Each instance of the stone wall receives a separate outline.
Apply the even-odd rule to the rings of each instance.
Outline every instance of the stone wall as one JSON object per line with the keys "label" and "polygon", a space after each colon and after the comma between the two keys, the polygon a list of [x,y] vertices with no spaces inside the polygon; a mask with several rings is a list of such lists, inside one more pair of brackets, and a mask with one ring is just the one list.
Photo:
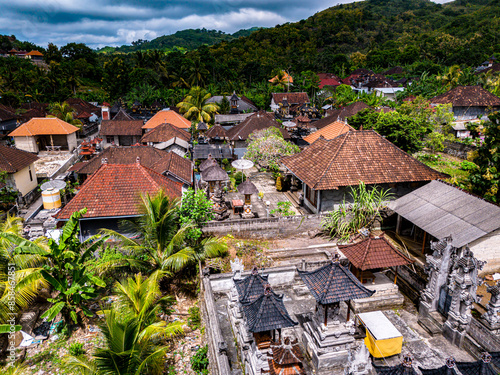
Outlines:
{"label": "stone wall", "polygon": [[240,220],[230,220],[218,222],[209,222],[204,225],[202,229],[204,233],[216,234],[223,235],[230,234],[236,237],[251,238],[262,238],[266,239],[270,238],[285,237],[306,232],[312,230],[320,229],[322,218],[326,215],[299,215],[286,217],[272,218],[263,218]]}
{"label": "stone wall", "polygon": [[443,142],[444,148],[444,152],[453,156],[463,159],[467,159],[467,156],[468,152],[473,151],[477,148],[476,147],[472,145],[467,145],[463,143],[455,142],[445,141]]}
{"label": "stone wall", "polygon": [[488,327],[479,319],[473,318],[467,332],[467,335],[464,344],[465,349],[480,358],[481,353],[485,351],[492,352],[500,351],[500,332],[497,330],[492,330]]}
{"label": "stone wall", "polygon": [[480,260],[487,261],[487,263],[484,267],[482,271],[485,272],[490,273],[498,271],[500,268],[500,229],[496,230],[474,241],[469,245],[471,250],[474,254],[474,256]]}

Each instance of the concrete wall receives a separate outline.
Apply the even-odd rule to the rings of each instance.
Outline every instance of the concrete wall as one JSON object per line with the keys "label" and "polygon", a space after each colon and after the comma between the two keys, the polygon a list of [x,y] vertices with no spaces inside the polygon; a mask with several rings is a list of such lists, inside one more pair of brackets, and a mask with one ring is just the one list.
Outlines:
{"label": "concrete wall", "polygon": [[14,140],[16,148],[26,151],[30,152],[37,153],[39,152],[35,137],[27,137],[24,136],[20,137],[14,137]]}
{"label": "concrete wall", "polygon": [[219,234],[223,235],[227,234],[231,234],[236,237],[251,238],[263,238],[267,239],[271,238],[284,237],[309,231],[319,229],[321,224],[322,218],[326,215],[296,215],[296,216],[273,218],[265,218],[238,220],[229,220],[221,222],[217,221],[206,223],[201,230],[205,233]]}
{"label": "concrete wall", "polygon": [[[13,179],[16,187],[21,193],[24,196],[37,187],[37,181],[35,169],[34,164],[30,164],[29,166],[13,174]],[[29,175],[31,170],[31,176]]]}
{"label": "concrete wall", "polygon": [[496,229],[498,230],[492,232],[469,244],[470,249],[479,260],[487,261],[488,263],[483,267],[483,272],[498,271],[500,268],[500,229]]}
{"label": "concrete wall", "polygon": [[77,148],[77,139],[76,132],[66,136],[66,137],[68,148],[69,151],[73,151],[73,149]]}

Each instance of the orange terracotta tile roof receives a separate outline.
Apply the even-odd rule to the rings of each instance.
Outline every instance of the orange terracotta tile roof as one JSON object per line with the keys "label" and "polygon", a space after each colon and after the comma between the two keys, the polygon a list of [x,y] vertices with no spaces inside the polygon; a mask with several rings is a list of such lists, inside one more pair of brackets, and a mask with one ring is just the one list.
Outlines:
{"label": "orange terracotta tile roof", "polygon": [[415,159],[372,130],[347,132],[331,140],[320,138],[301,152],[281,159],[282,164],[298,178],[311,188],[317,190],[330,190],[345,186],[358,186],[361,180],[366,184],[378,184],[429,181],[445,177],[442,173],[438,172]]}
{"label": "orange terracotta tile roof", "polygon": [[151,129],[156,127],[161,124],[165,123],[169,123],[179,128],[186,129],[191,127],[191,122],[178,113],[172,110],[162,110],[158,112],[149,120],[146,123],[143,127],[143,129]]}
{"label": "orange terracotta tile roof", "polygon": [[133,164],[102,164],[98,171],[84,183],[77,194],[55,217],[60,220],[66,220],[76,211],[87,208],[84,218],[117,217],[135,216],[140,214],[140,194],[148,193],[154,195],[161,189],[172,198],[180,198],[182,194],[182,184],[174,181],[144,166],[138,162]]}
{"label": "orange terracotta tile roof", "polygon": [[52,135],[66,135],[74,133],[79,130],[77,127],[57,118],[51,118],[48,117],[44,118],[33,118],[27,122],[23,124],[8,135],[13,137],[20,136]]}
{"label": "orange terracotta tile roof", "polygon": [[379,237],[369,237],[357,243],[346,245],[338,245],[339,250],[344,254],[355,267],[361,270],[367,270],[405,265],[412,263],[413,261],[398,251],[383,235]]}
{"label": "orange terracotta tile roof", "polygon": [[42,56],[44,55],[40,52],[36,50],[34,50],[29,52],[25,55],[36,56]]}
{"label": "orange terracotta tile roof", "polygon": [[157,126],[142,136],[141,141],[143,143],[151,142],[155,143],[166,142],[175,137],[179,138],[187,142],[191,139],[191,135],[189,132],[169,123],[165,123]]}
{"label": "orange terracotta tile roof", "polygon": [[29,152],[21,150],[11,147],[0,145],[0,171],[5,171],[8,173],[15,173],[25,168],[39,159],[37,156]]}
{"label": "orange terracotta tile roof", "polygon": [[303,140],[311,144],[315,141],[321,136],[326,139],[330,140],[338,136],[354,129],[346,123],[342,121],[335,121],[327,126],[320,129],[304,138]]}

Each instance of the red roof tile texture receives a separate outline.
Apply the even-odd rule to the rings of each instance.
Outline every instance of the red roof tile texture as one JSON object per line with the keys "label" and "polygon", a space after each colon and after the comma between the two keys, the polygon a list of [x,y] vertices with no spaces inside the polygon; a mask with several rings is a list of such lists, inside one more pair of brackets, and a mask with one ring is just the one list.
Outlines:
{"label": "red roof tile texture", "polygon": [[338,248],[349,260],[357,269],[366,270],[391,267],[405,265],[412,263],[413,261],[404,255],[393,246],[383,235],[379,237],[369,237],[357,243],[346,245],[339,245]]}
{"label": "red roof tile texture", "polygon": [[38,160],[37,156],[31,153],[11,147],[0,145],[0,171],[5,171],[8,173],[15,173],[27,167],[31,164]]}
{"label": "red roof tile texture", "polygon": [[169,123],[165,123],[157,126],[148,132],[141,138],[141,142],[145,143],[149,142],[156,143],[166,142],[173,138],[179,138],[187,142],[190,140],[191,136],[189,132]]}
{"label": "red roof tile texture", "polygon": [[305,92],[288,92],[286,93],[272,93],[272,99],[273,97],[275,103],[278,104],[278,103],[282,103],[285,97],[289,105],[298,104],[310,103],[310,100],[307,93]]}
{"label": "red roof tile texture", "polygon": [[500,107],[500,98],[479,86],[458,86],[445,93],[437,96],[431,99],[430,102],[434,104],[444,104],[451,103],[453,107]]}
{"label": "red roof tile texture", "polygon": [[101,124],[100,135],[105,136],[110,136],[114,135],[123,136],[142,136],[143,130],[142,131],[143,121],[141,120],[103,120]]}
{"label": "red roof tile texture", "polygon": [[287,130],[280,127],[280,125],[274,118],[274,114],[263,111],[259,111],[245,119],[244,121],[228,130],[227,133],[227,137],[232,141],[244,140],[248,139],[249,135],[255,131],[266,129],[273,126],[279,129],[285,139],[290,139],[290,136]]}
{"label": "red roof tile texture", "polygon": [[151,169],[159,173],[176,178],[189,185],[192,185],[193,181],[193,163],[188,159],[182,157],[174,152],[169,152],[166,156],[160,159],[151,166]]}
{"label": "red roof tile texture", "polygon": [[76,211],[87,208],[87,212],[83,217],[88,218],[134,216],[140,214],[140,195],[147,193],[153,195],[162,190],[172,198],[180,198],[182,194],[182,184],[174,181],[150,169],[143,166],[139,163],[125,165],[121,164],[102,164],[98,171],[84,183],[75,197],[56,215],[56,219],[66,220]]}
{"label": "red roof tile texture", "polygon": [[351,131],[343,134],[331,140],[320,138],[301,152],[281,159],[282,164],[298,178],[311,188],[317,190],[330,190],[345,186],[359,185],[361,180],[366,184],[377,184],[409,182],[429,181],[445,177],[446,176],[425,165],[406,153],[371,129],[363,131]]}

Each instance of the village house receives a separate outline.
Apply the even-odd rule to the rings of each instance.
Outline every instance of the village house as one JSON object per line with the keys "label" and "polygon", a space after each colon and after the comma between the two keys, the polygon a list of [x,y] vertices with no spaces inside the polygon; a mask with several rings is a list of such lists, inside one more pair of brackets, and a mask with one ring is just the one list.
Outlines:
{"label": "village house", "polygon": [[430,253],[430,241],[439,241],[450,237],[452,246],[459,250],[468,245],[474,256],[483,261],[487,261],[487,269],[495,270],[500,264],[500,207],[442,181],[435,180],[390,203],[390,208],[396,212],[397,216],[396,233],[404,238],[409,236],[413,242],[419,243],[422,253]]}
{"label": "village house", "polygon": [[220,105],[223,99],[226,98],[230,105],[230,113],[233,114],[246,113],[253,112],[257,111],[257,108],[253,102],[249,99],[244,96],[238,96],[235,92],[230,96],[213,96],[207,100],[207,103],[216,103]]}
{"label": "village house", "polygon": [[292,116],[291,107],[298,106],[311,103],[308,94],[305,92],[287,92],[285,93],[272,93],[271,106],[270,106],[272,111],[284,117]]}
{"label": "village house", "polygon": [[77,147],[77,139],[76,134],[79,128],[57,118],[50,118],[33,118],[19,127],[8,135],[13,137],[17,148],[26,151],[36,153],[47,150],[64,150],[71,151]]}
{"label": "village house", "polygon": [[4,135],[9,133],[16,128],[17,125],[18,117],[13,109],[4,105],[0,105],[0,135]]}
{"label": "village house", "polygon": [[342,84],[340,78],[333,74],[329,73],[318,73],[318,78],[320,79],[319,86],[318,84],[319,89],[323,89],[326,86],[333,88],[334,88]]}
{"label": "village house", "polygon": [[114,116],[112,120],[102,120],[99,134],[103,140],[103,147],[116,146],[130,146],[139,142],[143,134],[142,126],[145,124],[142,120],[136,120],[129,115],[121,108],[118,113]]}
{"label": "village house", "polygon": [[87,212],[80,221],[80,237],[85,238],[98,233],[103,228],[121,231],[119,222],[124,219],[132,219],[140,216],[141,194],[155,195],[161,190],[172,199],[182,197],[182,183],[174,181],[163,175],[142,165],[139,156],[134,164],[108,164],[105,159],[95,173],[84,183],[76,196],[54,216],[58,222],[63,222],[68,220],[74,212],[87,208]]}
{"label": "village house", "polygon": [[37,156],[31,153],[11,147],[0,145],[0,172],[7,172],[6,185],[17,190],[24,196],[36,188],[37,188],[37,180],[35,170],[34,162],[38,160]]}
{"label": "village house", "polygon": [[225,127],[227,129],[242,122],[247,118],[254,114],[251,111],[250,113],[226,114],[215,114],[215,123]]}
{"label": "village house", "polygon": [[280,130],[284,138],[285,139],[290,140],[290,135],[286,129],[281,128],[280,124],[274,119],[274,114],[263,111],[258,111],[241,123],[235,126],[227,131],[227,137],[234,147],[234,153],[241,157],[245,154],[247,143],[246,142],[248,138],[253,132],[271,127],[275,127]]}
{"label": "village house", "polygon": [[469,120],[484,116],[491,112],[496,111],[500,109],[500,98],[479,86],[458,86],[442,94],[430,99],[431,106],[435,106],[441,104],[452,104],[452,110],[456,120]]}
{"label": "village house", "polygon": [[338,109],[330,109],[326,111],[326,117],[315,122],[314,124],[317,129],[319,129],[329,124],[333,121],[337,120],[346,121],[351,117],[355,115],[363,110],[371,108],[365,103],[361,101],[358,101]]}
{"label": "village house", "polygon": [[182,156],[186,154],[189,149],[189,142],[191,138],[190,133],[169,123],[165,123],[157,126],[148,132],[141,138],[140,142],[159,149],[167,151],[172,151]]}
{"label": "village house", "polygon": [[43,61],[43,57],[44,55],[40,52],[36,50],[34,50],[25,54],[25,58],[34,61]]}
{"label": "village house", "polygon": [[106,148],[104,151],[87,162],[78,163],[74,165],[70,171],[75,171],[81,180],[86,180],[98,170],[105,159],[108,164],[119,164],[123,165],[134,164],[139,157],[142,165],[177,182],[181,182],[186,190],[193,185],[193,163],[188,159],[182,157],[173,152],[169,152],[148,146],[133,146],[131,147],[114,147]]}
{"label": "village house", "polygon": [[147,132],[161,124],[168,123],[173,125],[181,129],[189,130],[191,127],[191,122],[184,117],[178,113],[172,110],[168,109],[163,109],[155,114],[155,115],[144,124],[143,128]]}
{"label": "village house", "polygon": [[444,177],[444,175],[425,165],[406,153],[371,129],[363,131],[350,131],[330,140],[321,137],[297,154],[282,158],[281,162],[293,177],[302,182],[302,191],[305,206],[315,213],[332,210],[335,205],[350,200],[349,187],[359,185],[360,181],[370,186],[376,185],[386,189],[390,188],[396,196],[402,196],[419,187],[426,182]]}

